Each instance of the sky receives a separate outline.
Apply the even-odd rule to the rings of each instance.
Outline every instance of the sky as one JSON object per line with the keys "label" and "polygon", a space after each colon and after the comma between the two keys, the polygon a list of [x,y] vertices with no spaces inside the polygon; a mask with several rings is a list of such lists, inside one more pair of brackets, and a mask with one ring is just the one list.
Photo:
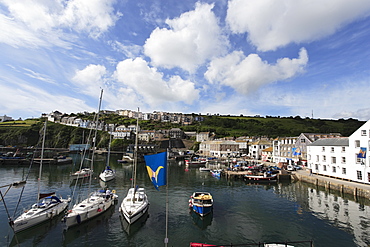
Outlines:
{"label": "sky", "polygon": [[6,115],[16,119],[38,118],[43,113],[50,113],[56,110],[65,113],[95,112],[98,108],[100,93],[103,89],[102,110],[138,110],[148,113],[158,111],[181,113],[286,117],[295,116],[325,119],[355,118],[365,122],[370,116],[370,0],[219,0],[215,1],[137,0],[0,0],[0,116]]}

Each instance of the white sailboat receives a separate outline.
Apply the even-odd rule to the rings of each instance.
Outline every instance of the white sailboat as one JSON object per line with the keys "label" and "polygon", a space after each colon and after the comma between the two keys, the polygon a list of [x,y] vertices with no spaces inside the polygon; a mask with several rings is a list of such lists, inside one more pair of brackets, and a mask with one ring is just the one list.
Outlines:
{"label": "white sailboat", "polygon": [[127,222],[131,224],[138,220],[140,218],[148,211],[149,205],[149,201],[144,188],[141,188],[136,185],[137,162],[138,142],[138,119],[137,117],[136,130],[135,144],[134,157],[134,161],[132,181],[132,187],[128,191],[127,195],[123,200],[119,208],[119,210],[122,214]]}
{"label": "white sailboat", "polygon": [[[96,191],[89,194],[87,198],[79,203],[74,205],[72,209],[67,211],[67,214],[65,215],[63,220],[67,229],[68,228],[80,224],[94,217],[103,213],[111,207],[114,203],[118,196],[116,195],[114,190],[106,190],[102,190]],[[91,169],[93,169],[94,159],[96,144],[97,129],[102,98],[103,90],[101,90],[101,93],[96,121],[95,135],[93,139],[93,151],[91,161]],[[90,175],[89,185],[91,185],[91,177]]]}
{"label": "white sailboat", "polygon": [[110,168],[109,164],[110,156],[111,140],[111,136],[110,134],[110,139],[108,151],[107,162],[105,169],[100,173],[99,178],[103,181],[105,182],[110,181],[114,179],[116,174],[115,175],[115,171]]}
{"label": "white sailboat", "polygon": [[43,158],[44,151],[45,139],[47,120],[45,122],[43,134],[42,148],[41,155],[39,172],[37,201],[30,209],[26,210],[17,218],[11,224],[15,232],[18,232],[24,230],[41,223],[53,218],[63,212],[67,208],[70,198],[64,199],[55,195],[55,192],[43,194],[40,193],[40,185],[42,172]]}

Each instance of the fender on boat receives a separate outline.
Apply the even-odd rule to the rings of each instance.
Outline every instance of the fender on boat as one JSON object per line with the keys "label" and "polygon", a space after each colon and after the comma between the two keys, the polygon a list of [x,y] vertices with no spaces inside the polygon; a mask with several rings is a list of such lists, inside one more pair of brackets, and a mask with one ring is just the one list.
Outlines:
{"label": "fender on boat", "polygon": [[81,222],[81,216],[78,214],[76,217],[77,223],[80,224]]}

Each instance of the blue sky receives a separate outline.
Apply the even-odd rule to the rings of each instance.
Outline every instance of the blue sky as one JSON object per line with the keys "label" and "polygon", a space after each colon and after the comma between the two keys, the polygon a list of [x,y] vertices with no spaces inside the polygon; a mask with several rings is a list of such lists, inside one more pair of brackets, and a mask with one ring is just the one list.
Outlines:
{"label": "blue sky", "polygon": [[111,0],[0,0],[0,79],[1,89],[0,114],[23,119],[58,110],[64,113],[75,113],[87,111],[97,111],[100,89],[104,89],[102,108],[108,110],[128,109],[146,112],[161,111],[186,113],[276,116],[298,116],[330,119],[351,118],[370,120],[369,94],[370,90],[370,0],[224,0],[220,1],[136,0],[117,1]]}

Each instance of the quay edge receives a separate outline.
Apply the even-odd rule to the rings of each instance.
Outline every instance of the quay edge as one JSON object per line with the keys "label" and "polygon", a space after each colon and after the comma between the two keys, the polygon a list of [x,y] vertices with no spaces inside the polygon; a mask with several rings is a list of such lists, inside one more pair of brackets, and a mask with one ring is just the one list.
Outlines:
{"label": "quay edge", "polygon": [[323,187],[328,191],[333,190],[339,191],[341,193],[352,195],[356,198],[359,197],[370,199],[370,185],[336,178],[328,177],[320,175],[315,174],[311,174],[306,170],[300,170],[292,173],[291,175],[293,179]]}

